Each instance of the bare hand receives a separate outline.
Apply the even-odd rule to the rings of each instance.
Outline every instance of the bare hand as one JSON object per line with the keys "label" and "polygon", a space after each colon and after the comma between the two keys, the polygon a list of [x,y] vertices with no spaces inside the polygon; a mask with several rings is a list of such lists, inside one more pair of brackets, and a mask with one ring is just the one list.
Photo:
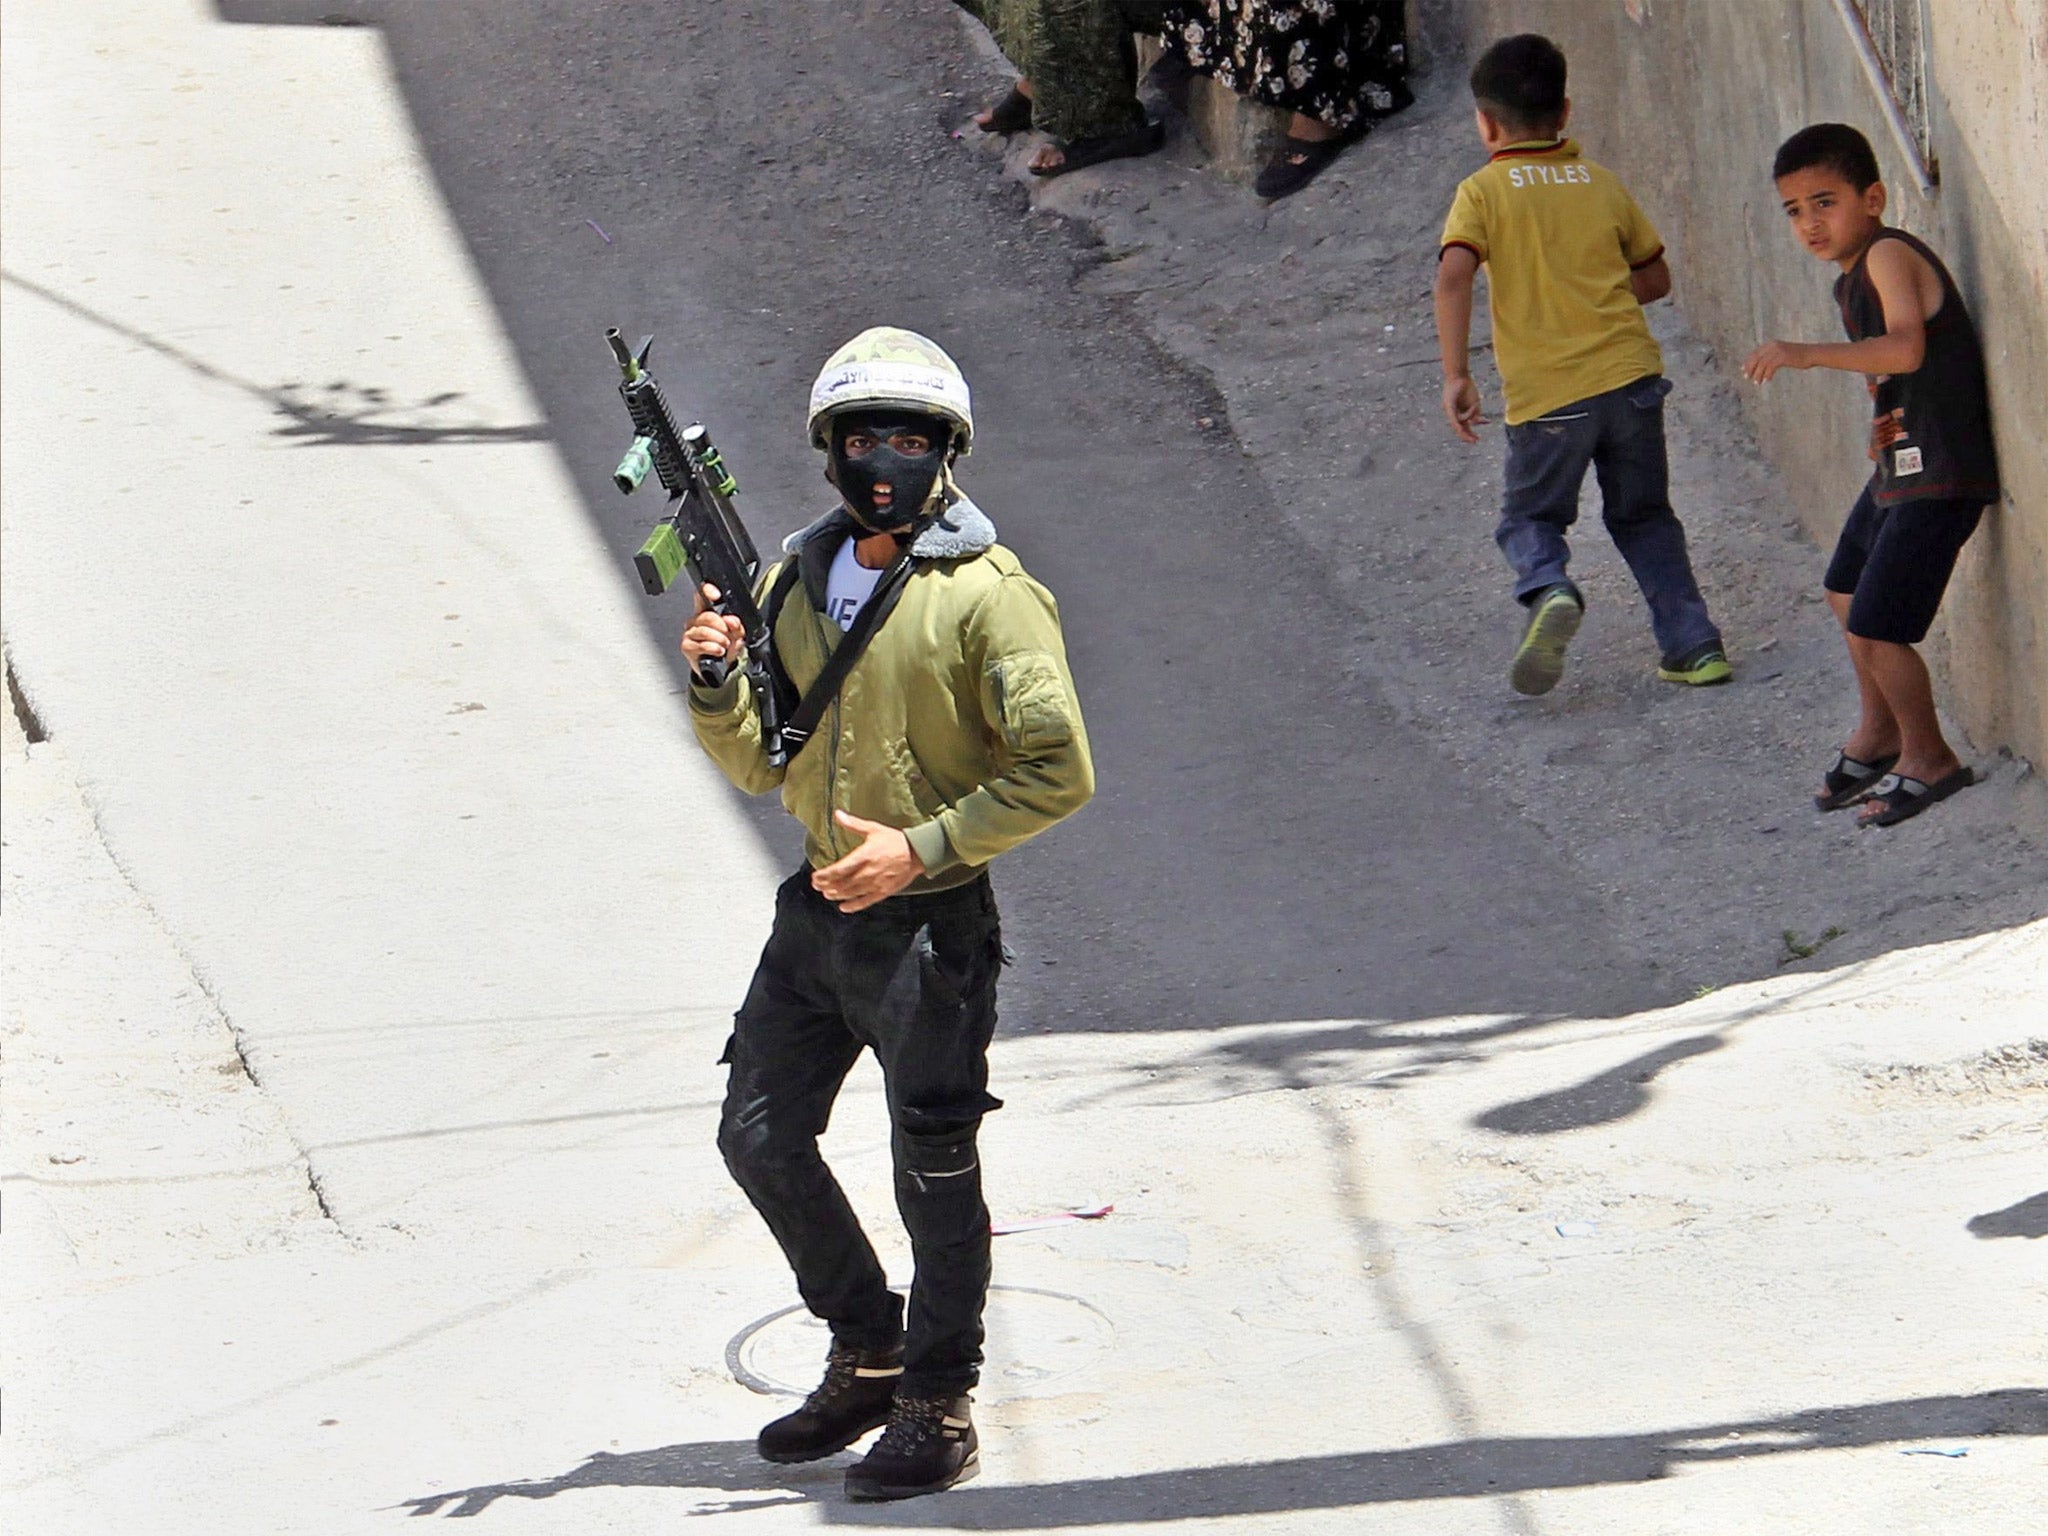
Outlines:
{"label": "bare hand", "polygon": [[727,660],[735,659],[744,647],[744,627],[737,617],[717,613],[711,606],[721,598],[718,589],[707,584],[697,592],[695,610],[681,637],[681,649],[695,673],[702,661],[713,658]]}
{"label": "bare hand", "polygon": [[1478,391],[1473,378],[1466,376],[1445,380],[1442,392],[1442,407],[1446,420],[1461,440],[1474,445],[1479,441],[1474,428],[1486,424]]}
{"label": "bare hand", "polygon": [[1903,422],[1903,406],[1878,416],[1873,421],[1870,441],[1867,455],[1872,462],[1878,462],[1885,447],[1907,434]]}
{"label": "bare hand", "polygon": [[924,867],[902,830],[858,818],[844,811],[834,811],[835,822],[864,839],[860,847],[834,863],[811,874],[812,886],[844,913],[856,913],[897,894],[924,873]]}
{"label": "bare hand", "polygon": [[1773,340],[1765,343],[1754,350],[1744,362],[1742,370],[1749,379],[1758,384],[1765,384],[1781,369],[1804,369],[1811,365],[1807,361],[1808,347],[1803,344]]}

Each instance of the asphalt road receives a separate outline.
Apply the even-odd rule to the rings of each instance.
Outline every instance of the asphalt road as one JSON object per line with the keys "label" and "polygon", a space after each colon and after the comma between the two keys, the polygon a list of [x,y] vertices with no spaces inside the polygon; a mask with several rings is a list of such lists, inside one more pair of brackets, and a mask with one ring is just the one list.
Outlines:
{"label": "asphalt road", "polygon": [[[1206,382],[1159,352],[1113,302],[1074,291],[1074,273],[1100,256],[949,136],[991,82],[943,0],[699,0],[663,8],[558,0],[425,0],[352,6],[347,19],[382,27],[435,172],[597,524],[626,566],[657,506],[618,498],[607,477],[626,436],[601,328],[658,333],[655,361],[673,402],[712,425],[742,483],[741,507],[764,549],[830,505],[802,427],[809,379],[834,345],[871,323],[926,330],[957,356],[976,390],[979,444],[960,478],[1059,601],[1098,757],[1100,795],[1079,819],[1009,858],[997,876],[1018,965],[1005,985],[1007,1029],[1152,1029],[1279,1019],[1394,1020],[1455,1014],[1504,1014],[1503,1029],[1563,1013],[1598,1015],[1669,1000],[1646,956],[1618,954],[1608,920],[1542,835],[1396,719],[1372,685],[1333,661],[1358,650],[1353,622],[1323,577],[1327,556],[1287,533]],[[344,0],[221,0],[228,20],[317,23]],[[766,801],[753,818],[769,845],[794,862],[794,826]],[[647,622],[671,649],[680,608],[648,603]]]}

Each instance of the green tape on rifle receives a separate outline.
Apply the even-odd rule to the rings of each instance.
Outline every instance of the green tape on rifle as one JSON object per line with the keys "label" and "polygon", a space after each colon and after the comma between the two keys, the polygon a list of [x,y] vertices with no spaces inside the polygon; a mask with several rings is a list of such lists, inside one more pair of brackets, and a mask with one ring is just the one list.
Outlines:
{"label": "green tape on rifle", "polygon": [[642,436],[635,438],[630,448],[622,458],[613,474],[614,483],[622,494],[630,494],[638,488],[653,468],[652,439]]}
{"label": "green tape on rifle", "polygon": [[728,472],[722,460],[722,456],[716,448],[707,444],[707,450],[700,460],[700,465],[707,479],[720,494],[731,496],[738,492],[737,480]]}
{"label": "green tape on rifle", "polygon": [[652,596],[659,596],[666,592],[685,565],[683,545],[673,525],[665,522],[653,531],[634,558],[634,565],[647,593]]}

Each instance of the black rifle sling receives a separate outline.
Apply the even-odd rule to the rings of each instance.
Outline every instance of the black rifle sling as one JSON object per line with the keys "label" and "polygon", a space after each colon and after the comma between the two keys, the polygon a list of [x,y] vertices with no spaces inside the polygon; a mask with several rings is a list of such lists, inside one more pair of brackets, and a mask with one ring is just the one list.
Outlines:
{"label": "black rifle sling", "polygon": [[800,702],[794,682],[789,678],[773,643],[774,634],[784,602],[801,577],[801,565],[798,557],[792,554],[782,564],[772,585],[764,594],[760,605],[765,629],[769,637],[770,675],[781,705],[780,714],[786,722]]}
{"label": "black rifle sling", "polygon": [[[783,742],[792,756],[809,740],[858,659],[899,599],[914,565],[908,548],[902,549],[883,573],[871,595],[810,688],[782,722]],[[771,633],[788,593],[796,584],[799,560],[791,556],[768,595],[769,609],[766,617]]]}

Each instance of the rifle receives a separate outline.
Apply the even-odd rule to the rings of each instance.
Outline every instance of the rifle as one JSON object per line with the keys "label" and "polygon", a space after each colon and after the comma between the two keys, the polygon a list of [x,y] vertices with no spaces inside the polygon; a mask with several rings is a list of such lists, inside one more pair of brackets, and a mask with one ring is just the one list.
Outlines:
{"label": "rifle", "polygon": [[[782,730],[785,703],[778,685],[770,629],[754,599],[753,585],[760,567],[758,552],[730,500],[739,488],[701,423],[679,430],[661,388],[647,368],[654,337],[646,337],[631,351],[615,326],[604,333],[623,377],[618,389],[633,422],[635,438],[612,475],[621,494],[632,494],[653,470],[671,499],[663,517],[633,559],[635,568],[649,596],[662,596],[686,568],[695,589],[711,584],[721,594],[713,610],[739,618],[744,632],[745,667],[760,714],[763,745],[771,768],[784,766],[788,758]],[[698,675],[713,688],[724,682],[728,667],[720,657],[697,662]]]}

